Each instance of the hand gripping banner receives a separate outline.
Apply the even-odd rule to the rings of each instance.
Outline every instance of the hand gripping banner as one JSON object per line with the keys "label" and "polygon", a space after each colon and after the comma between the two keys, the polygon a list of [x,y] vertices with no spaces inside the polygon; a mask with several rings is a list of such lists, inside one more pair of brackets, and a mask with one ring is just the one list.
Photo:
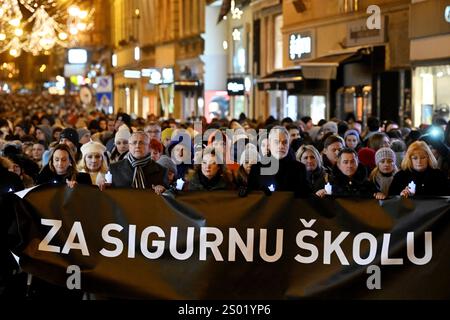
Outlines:
{"label": "hand gripping banner", "polygon": [[105,297],[149,299],[291,299],[314,298],[389,299],[445,299],[450,297],[450,245],[450,203],[448,197],[428,199],[405,199],[395,198],[383,201],[368,199],[297,199],[290,193],[277,192],[269,196],[255,192],[244,198],[237,197],[235,192],[190,193],[168,196],[158,196],[148,191],[113,189],[102,192],[95,188],[80,185],[72,189],[61,187],[40,187],[27,194],[24,199],[14,196],[3,199],[4,206],[2,238],[7,238],[9,249],[20,257],[20,264],[24,271],[55,285],[66,287],[70,266],[79,267],[81,290]]}

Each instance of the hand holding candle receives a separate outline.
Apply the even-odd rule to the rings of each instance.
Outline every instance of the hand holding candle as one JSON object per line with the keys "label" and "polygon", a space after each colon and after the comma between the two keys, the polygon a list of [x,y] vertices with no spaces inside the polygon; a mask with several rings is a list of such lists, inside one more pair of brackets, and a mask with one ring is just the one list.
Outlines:
{"label": "hand holding candle", "polygon": [[107,184],[112,184],[112,175],[109,170],[105,175],[105,179]]}
{"label": "hand holding candle", "polygon": [[331,195],[332,193],[332,185],[328,182],[325,186],[325,190],[327,194],[327,195]]}
{"label": "hand holding candle", "polygon": [[414,181],[411,181],[408,186],[408,188],[411,194],[414,195],[416,191],[416,183],[415,185]]}
{"label": "hand holding candle", "polygon": [[184,183],[183,178],[182,180],[181,178],[177,180],[176,183],[176,189],[178,190],[182,190],[183,188],[183,186],[185,182]]}

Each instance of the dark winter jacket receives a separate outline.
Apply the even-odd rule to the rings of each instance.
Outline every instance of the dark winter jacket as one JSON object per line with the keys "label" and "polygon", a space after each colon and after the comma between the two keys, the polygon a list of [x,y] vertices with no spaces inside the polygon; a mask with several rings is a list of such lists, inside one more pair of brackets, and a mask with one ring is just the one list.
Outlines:
{"label": "dark winter jacket", "polygon": [[[270,167],[270,163],[265,165],[259,163],[252,166],[249,177],[249,185],[257,186],[258,190],[266,191],[272,184],[276,191],[290,191],[294,192],[296,197],[307,197],[312,193],[306,178],[306,170],[305,165],[288,156],[279,161],[279,167],[275,174],[268,175],[264,174],[263,169],[266,169]],[[271,163],[278,160],[271,158]]]}
{"label": "dark winter jacket", "polygon": [[[110,169],[112,176],[112,186],[114,187],[131,188],[133,183],[134,169],[127,158],[126,158],[118,162],[111,164]],[[150,189],[154,185],[161,185],[167,188],[168,184],[168,170],[157,163],[151,160],[147,165],[142,168],[144,173],[146,189]]]}
{"label": "dark winter jacket", "polygon": [[226,179],[222,176],[224,175],[219,173],[209,180],[201,171],[195,171],[189,178],[186,184],[185,191],[206,191],[221,190],[225,190],[230,189],[230,186]]}
{"label": "dark winter jacket", "polygon": [[9,171],[5,168],[1,166],[0,167],[0,195],[5,194],[11,192],[15,192],[20,191],[24,189],[24,187],[23,183],[18,175],[14,173]]}
{"label": "dark winter jacket", "polygon": [[329,176],[322,167],[318,167],[316,170],[312,171],[306,171],[306,177],[309,187],[312,191],[314,193],[318,191],[319,190],[323,189],[324,185],[328,182],[328,176]]}
{"label": "dark winter jacket", "polygon": [[333,171],[334,165],[333,165],[325,154],[323,154],[322,157],[323,166],[322,164],[324,170],[327,174],[332,175],[333,173]]}
{"label": "dark winter jacket", "polygon": [[345,175],[339,170],[336,165],[333,169],[333,174],[330,178],[330,183],[332,186],[332,195],[335,197],[349,197],[372,198],[374,193],[378,192],[377,188],[372,182],[368,181],[367,175],[367,171],[365,167],[361,165],[359,165],[355,174],[351,178]]}
{"label": "dark winter jacket", "polygon": [[[42,184],[51,183],[62,184],[66,184],[66,180],[70,179],[69,175],[59,175],[55,172],[51,171],[51,170],[48,164],[41,170],[41,171],[38,176],[37,181],[37,185]],[[87,173],[79,173],[81,172],[77,173],[76,179],[77,183],[87,185],[92,185],[91,179],[89,174]]]}

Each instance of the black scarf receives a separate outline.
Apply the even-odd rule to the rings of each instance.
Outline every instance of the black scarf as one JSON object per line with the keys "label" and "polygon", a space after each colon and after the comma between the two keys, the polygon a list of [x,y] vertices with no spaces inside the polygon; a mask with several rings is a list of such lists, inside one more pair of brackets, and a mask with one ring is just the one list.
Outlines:
{"label": "black scarf", "polygon": [[202,185],[206,190],[210,190],[216,186],[219,182],[220,181],[222,176],[221,175],[219,172],[213,177],[210,179],[208,179],[200,170],[198,173],[199,180]]}
{"label": "black scarf", "polygon": [[133,178],[132,187],[138,189],[144,189],[146,188],[145,183],[145,177],[142,168],[152,161],[150,153],[148,156],[147,156],[141,159],[137,159],[130,154],[129,152],[126,158],[134,169],[134,173]]}

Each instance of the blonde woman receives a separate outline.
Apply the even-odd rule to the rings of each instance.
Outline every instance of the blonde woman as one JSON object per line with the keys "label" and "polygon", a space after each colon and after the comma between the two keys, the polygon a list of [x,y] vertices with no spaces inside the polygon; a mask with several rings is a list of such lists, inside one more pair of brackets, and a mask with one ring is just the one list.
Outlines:
{"label": "blonde woman", "polygon": [[[392,183],[389,189],[389,195],[400,195],[407,198],[414,195],[421,196],[445,196],[450,195],[448,182],[445,176],[441,171],[437,169],[437,162],[432,152],[426,143],[422,141],[416,141],[410,145],[402,162],[400,171],[395,175]],[[408,187],[412,181],[416,187],[414,188]]]}
{"label": "blonde woman", "polygon": [[311,189],[314,193],[323,188],[323,187],[328,181],[328,175],[325,171],[322,166],[322,158],[319,152],[314,146],[310,145],[302,145],[296,153],[296,160],[304,164],[306,168],[306,179]]}
{"label": "blonde woman", "polygon": [[99,186],[105,179],[105,175],[108,171],[108,167],[105,154],[106,147],[102,144],[98,142],[91,141],[86,143],[81,147],[82,157],[78,164],[78,168],[79,172],[84,172],[89,174],[91,179],[92,184]]}

